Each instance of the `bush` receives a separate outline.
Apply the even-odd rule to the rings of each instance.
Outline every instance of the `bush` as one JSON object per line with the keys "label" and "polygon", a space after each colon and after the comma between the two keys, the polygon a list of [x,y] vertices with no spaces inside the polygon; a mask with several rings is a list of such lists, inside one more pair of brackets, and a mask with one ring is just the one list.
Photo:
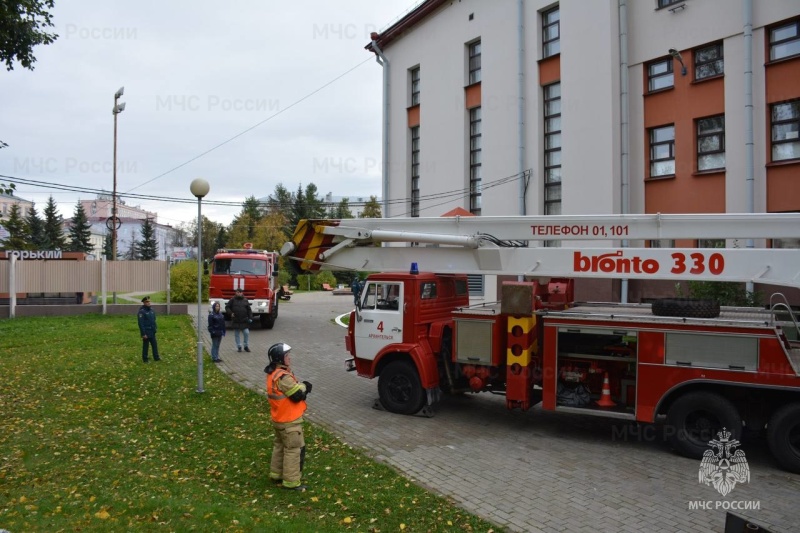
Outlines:
{"label": "bush", "polygon": [[758,293],[747,293],[745,283],[729,282],[689,281],[688,284],[690,297],[698,299],[715,300],[721,305],[732,306],[738,306],[757,307],[762,305],[762,294]]}
{"label": "bush", "polygon": [[[170,270],[170,289],[171,301],[178,303],[197,302],[197,271],[198,265],[196,261],[190,260],[186,260],[172,266]],[[202,301],[208,301],[209,281],[208,276],[204,275],[202,283]]]}
{"label": "bush", "polygon": [[306,274],[297,276],[298,288],[301,290],[313,290],[322,290],[322,285],[326,283],[334,287],[337,285],[336,279],[331,271],[323,271],[316,274]]}

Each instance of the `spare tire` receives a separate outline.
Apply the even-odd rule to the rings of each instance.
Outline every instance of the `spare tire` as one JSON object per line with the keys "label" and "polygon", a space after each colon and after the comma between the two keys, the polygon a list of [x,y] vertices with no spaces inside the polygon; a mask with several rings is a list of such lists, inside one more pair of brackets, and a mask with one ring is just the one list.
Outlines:
{"label": "spare tire", "polygon": [[714,318],[719,316],[720,312],[720,305],[718,301],[714,300],[699,299],[679,298],[669,298],[652,301],[652,313],[657,316],[685,317],[702,318]]}

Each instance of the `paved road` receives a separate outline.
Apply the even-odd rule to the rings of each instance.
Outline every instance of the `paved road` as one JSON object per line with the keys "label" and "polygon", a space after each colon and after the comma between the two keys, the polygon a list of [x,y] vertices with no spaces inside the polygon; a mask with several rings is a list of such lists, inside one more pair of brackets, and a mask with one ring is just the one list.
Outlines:
{"label": "paved road", "polygon": [[[683,458],[670,452],[660,433],[649,425],[638,430],[634,424],[594,417],[547,412],[534,408],[527,412],[505,410],[503,398],[486,394],[444,398],[433,418],[397,415],[372,408],[377,395],[377,383],[344,371],[344,329],[333,322],[335,317],[352,309],[352,297],[321,293],[293,295],[291,302],[281,302],[279,317],[273,330],[251,329],[251,353],[236,353],[232,334],[224,339],[219,369],[244,386],[263,392],[267,347],[282,340],[293,346],[293,364],[299,377],[315,383],[309,402],[308,419],[338,435],[347,443],[392,466],[421,485],[450,498],[468,510],[513,531],[626,532],[657,531],[669,532],[724,531],[725,513],[716,502],[758,502],[761,509],[734,511],[775,532],[800,531],[800,476],[780,471],[774,464],[763,441],[743,445],[752,472],[749,484],[740,484],[725,498],[713,488],[698,483],[699,461]],[[689,501],[709,502],[712,509],[689,509]]]}

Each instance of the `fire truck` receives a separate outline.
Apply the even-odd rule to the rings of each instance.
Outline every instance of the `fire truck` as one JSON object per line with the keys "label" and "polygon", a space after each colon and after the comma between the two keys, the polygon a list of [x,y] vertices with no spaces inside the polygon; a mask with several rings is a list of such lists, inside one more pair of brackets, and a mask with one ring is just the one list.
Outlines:
{"label": "fire truck", "polygon": [[[800,473],[800,327],[786,294],[800,287],[800,249],[753,248],[754,239],[791,239],[800,235],[800,214],[635,215],[319,220],[302,221],[280,252],[302,270],[345,269],[371,272],[350,319],[345,340],[347,368],[366,378],[378,378],[379,403],[391,413],[428,413],[442,393],[492,393],[504,395],[507,408],[526,410],[540,403],[542,409],[608,417],[644,423],[661,423],[673,449],[688,457],[701,457],[718,432],[766,434],[772,454],[784,469]],[[677,298],[646,303],[575,302],[574,281],[579,278],[758,282],[787,288],[771,296],[767,307],[720,307],[718,303]],[[470,304],[467,274],[517,275],[516,281],[502,281],[499,302]],[[699,249],[628,247],[652,239],[723,239],[739,248]],[[564,247],[533,247],[528,241],[558,238]],[[627,245],[603,247],[596,240]],[[381,246],[393,242],[413,245]]]}
{"label": "fire truck", "polygon": [[[209,277],[209,302],[211,307],[216,300],[224,311],[227,300],[234,297],[236,289],[241,289],[245,297],[249,300],[254,317],[258,317],[262,328],[272,329],[278,316],[278,290],[277,281],[279,252],[253,249],[251,243],[245,243],[243,249],[219,249],[212,260]],[[230,321],[230,316],[225,312],[226,319]]]}

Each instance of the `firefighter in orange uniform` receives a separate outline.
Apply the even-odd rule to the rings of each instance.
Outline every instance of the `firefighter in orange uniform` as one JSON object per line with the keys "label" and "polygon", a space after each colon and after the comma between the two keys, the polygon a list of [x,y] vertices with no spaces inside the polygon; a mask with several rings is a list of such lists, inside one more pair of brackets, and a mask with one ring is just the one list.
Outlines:
{"label": "firefighter in orange uniform", "polygon": [[301,478],[305,452],[302,416],[306,409],[306,397],[311,392],[312,384],[307,381],[299,382],[291,371],[290,353],[291,347],[284,343],[276,343],[268,349],[269,365],[265,368],[266,378],[266,390],[270,405],[274,432],[274,443],[269,476],[272,481],[281,484],[284,489],[305,491],[307,487],[301,483]]}

